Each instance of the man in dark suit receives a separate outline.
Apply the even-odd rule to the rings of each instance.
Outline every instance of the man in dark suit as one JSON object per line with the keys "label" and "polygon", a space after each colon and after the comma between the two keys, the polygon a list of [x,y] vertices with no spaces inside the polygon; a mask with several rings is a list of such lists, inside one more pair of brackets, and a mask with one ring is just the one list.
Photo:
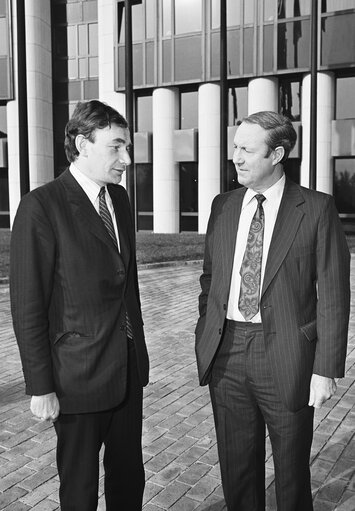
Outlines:
{"label": "man in dark suit", "polygon": [[144,471],[141,445],[142,423],[142,391],[148,380],[149,365],[144,336],[137,277],[134,228],[127,192],[119,184],[126,166],[130,164],[129,147],[131,142],[127,122],[116,110],[97,100],[78,104],[66,127],[65,148],[70,166],[60,177],[24,196],[20,204],[13,226],[11,245],[10,290],[14,328],[21,355],[27,394],[31,395],[31,411],[40,419],[53,421],[57,435],[57,462],[60,481],[60,499],[62,511],[92,511],[97,509],[100,447],[104,444],[105,494],[107,510],[141,510],[144,485]]}
{"label": "man in dark suit", "polygon": [[309,461],[313,430],[314,408],[319,408],[336,390],[334,378],[343,377],[346,352],[350,294],[349,289],[349,252],[332,196],[297,186],[285,177],[283,165],[296,141],[296,134],[289,119],[273,112],[259,112],[244,119],[236,133],[233,159],[241,188],[214,198],[207,231],[199,307],[200,315],[196,328],[196,350],[200,382],[209,385],[214,415],[224,494],[228,511],[260,511],[265,509],[265,423],[268,428],[274,458],[277,511],[308,511],[313,509],[310,479]]}

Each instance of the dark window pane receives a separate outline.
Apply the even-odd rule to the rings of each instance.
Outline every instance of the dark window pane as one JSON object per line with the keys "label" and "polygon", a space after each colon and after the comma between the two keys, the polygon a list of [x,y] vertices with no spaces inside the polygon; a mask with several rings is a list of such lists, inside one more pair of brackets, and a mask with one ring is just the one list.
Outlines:
{"label": "dark window pane", "polygon": [[198,128],[198,92],[196,91],[191,92],[181,93],[181,129]]}
{"label": "dark window pane", "polygon": [[8,177],[8,169],[6,168],[1,168],[0,171],[0,211],[4,212],[8,212],[9,210],[9,198]]}
{"label": "dark window pane", "polygon": [[180,231],[198,231],[198,215],[196,214],[198,211],[198,164],[194,162],[180,164]]}
{"label": "dark window pane", "polygon": [[247,87],[235,87],[229,88],[228,99],[228,125],[231,126],[235,125],[245,117],[248,113],[248,91]]}
{"label": "dark window pane", "polygon": [[79,81],[72,81],[68,82],[68,97],[69,101],[77,101],[81,99],[82,99],[81,94],[81,82]]}
{"label": "dark window pane", "polygon": [[338,78],[336,84],[336,118],[338,119],[355,118],[355,77],[348,77],[346,78]]}
{"label": "dark window pane", "polygon": [[297,81],[298,82],[292,82],[289,80],[280,80],[279,85],[279,112],[287,117],[293,121],[300,121],[301,111],[300,98],[301,100],[301,83]]}
{"label": "dark window pane", "polygon": [[146,230],[149,231],[153,231],[153,214],[143,214],[138,212],[137,227],[138,231],[142,231]]}
{"label": "dark window pane", "polygon": [[171,40],[163,40],[163,82],[168,83],[166,82],[171,82]]}
{"label": "dark window pane", "polygon": [[274,53],[273,44],[274,25],[265,25],[263,28],[263,71],[268,72],[273,70],[274,59],[273,57]]}
{"label": "dark window pane", "polygon": [[97,99],[99,95],[99,93],[98,80],[89,80],[84,82],[84,99],[88,100],[93,99]]}
{"label": "dark window pane", "polygon": [[89,1],[83,2],[83,20],[86,21],[97,21],[98,16],[97,11],[97,0],[93,1]]}
{"label": "dark window pane", "polygon": [[220,33],[218,32],[216,33],[212,33],[211,36],[211,78],[219,78],[220,74]]}
{"label": "dark window pane", "polygon": [[67,22],[70,23],[77,23],[82,21],[82,3],[75,3],[73,4],[67,4]]}
{"label": "dark window pane", "polygon": [[322,2],[321,6],[323,14],[325,12],[331,12],[340,11],[348,9],[355,9],[355,0],[329,0],[325,1],[322,1]]}
{"label": "dark window pane", "polygon": [[175,34],[179,35],[194,32],[201,31],[202,27],[202,4],[201,0],[175,0]]}
{"label": "dark window pane", "polygon": [[[175,80],[180,81],[185,80],[198,79],[200,80],[202,76],[202,61],[201,36],[194,36],[196,37],[180,38],[175,40]],[[186,58],[187,54],[189,58]]]}
{"label": "dark window pane", "polygon": [[152,42],[148,42],[150,43],[146,43],[146,84],[149,85],[154,85],[154,71],[155,67],[154,56],[154,43]]}
{"label": "dark window pane", "polygon": [[148,39],[153,38],[155,37],[156,25],[156,0],[146,0],[146,38]]}
{"label": "dark window pane", "polygon": [[136,180],[137,178],[136,188],[137,210],[139,216],[139,212],[153,212],[153,171],[152,164],[136,164]]}
{"label": "dark window pane", "polygon": [[354,14],[340,15],[322,19],[321,44],[321,65],[326,65],[354,63],[355,59],[355,12]]}
{"label": "dark window pane", "polygon": [[133,66],[133,84],[136,85],[143,85],[143,61],[142,48],[142,44],[135,44],[134,43],[132,52]]}
{"label": "dark window pane", "polygon": [[348,214],[355,214],[355,158],[349,159],[335,159],[334,191],[335,202],[339,213]]}
{"label": "dark window pane", "polygon": [[143,6],[142,4],[138,4],[136,5],[132,5],[132,40],[135,41],[142,41],[144,38],[144,25]]}
{"label": "dark window pane", "polygon": [[152,132],[152,96],[142,96],[137,98],[137,131],[142,132],[147,131]]}
{"label": "dark window pane", "polygon": [[119,47],[118,50],[118,86],[121,87],[125,87],[125,48],[123,47]]}
{"label": "dark window pane", "polygon": [[165,0],[162,4],[163,14],[163,36],[170,36],[172,35],[171,26],[171,0]]}
{"label": "dark window pane", "polygon": [[284,169],[286,176],[294,182],[298,184],[300,184],[300,172],[301,160],[297,158],[288,158],[284,164]]}
{"label": "dark window pane", "polygon": [[78,32],[79,38],[79,55],[87,55],[88,53],[88,42],[87,29],[87,25],[80,25],[78,26],[79,34]]}
{"label": "dark window pane", "polygon": [[253,73],[254,69],[254,28],[248,28],[244,30],[244,49],[243,68],[244,74],[248,74]]}
{"label": "dark window pane", "polygon": [[98,54],[98,24],[94,23],[96,24],[90,24],[88,25],[89,29],[89,54],[92,56],[97,56]]}
{"label": "dark window pane", "polygon": [[235,76],[240,74],[240,34],[239,30],[229,30],[227,33],[227,44],[228,66],[227,73],[230,75]]}
{"label": "dark window pane", "polygon": [[198,214],[194,213],[195,214],[187,214],[181,213],[180,218],[180,232],[197,232],[198,230]]}
{"label": "dark window pane", "polygon": [[225,188],[224,186],[225,191],[230,191],[240,187],[243,186],[239,184],[236,171],[235,166],[232,161],[233,160],[228,160],[227,172],[225,178]]}
{"label": "dark window pane", "polygon": [[308,19],[304,21],[300,21],[287,23],[282,23],[278,25],[278,32],[277,65],[278,69],[308,68],[310,64],[310,24]]}
{"label": "dark window pane", "polygon": [[278,2],[278,18],[281,19],[309,15],[311,11],[311,2],[308,0],[282,0]]}

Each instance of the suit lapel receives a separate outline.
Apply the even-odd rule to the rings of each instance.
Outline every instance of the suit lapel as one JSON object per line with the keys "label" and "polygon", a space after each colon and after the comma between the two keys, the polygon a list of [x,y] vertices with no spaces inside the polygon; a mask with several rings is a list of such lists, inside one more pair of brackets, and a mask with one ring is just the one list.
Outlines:
{"label": "suit lapel", "polygon": [[95,236],[112,249],[116,251],[116,249],[110,236],[101,219],[84,191],[72,175],[68,169],[59,178],[65,188],[70,206],[77,221],[81,223],[84,230]]}
{"label": "suit lapel", "polygon": [[262,291],[262,295],[264,294],[276,274],[288,252],[293,242],[302,219],[304,215],[303,211],[298,206],[305,201],[297,185],[291,181],[286,180],[285,188],[278,213],[272,237],[266,265]]}

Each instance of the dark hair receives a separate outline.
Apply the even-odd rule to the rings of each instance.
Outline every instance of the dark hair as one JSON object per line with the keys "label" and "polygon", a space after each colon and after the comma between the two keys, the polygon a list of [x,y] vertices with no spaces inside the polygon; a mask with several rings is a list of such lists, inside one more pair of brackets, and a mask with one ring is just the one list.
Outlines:
{"label": "dark hair", "polygon": [[86,102],[78,102],[72,115],[65,128],[65,134],[64,147],[68,161],[74,162],[79,154],[75,144],[76,136],[81,134],[93,143],[95,139],[95,130],[102,129],[113,124],[123,128],[128,128],[128,124],[125,118],[117,111],[108,105],[97,100],[93,100]]}
{"label": "dark hair", "polygon": [[272,111],[259,111],[261,112],[254,113],[244,118],[242,122],[253,124],[257,124],[267,131],[267,136],[265,141],[270,149],[270,152],[278,147],[283,146],[285,153],[281,162],[285,162],[294,147],[297,139],[297,135],[290,119],[282,115]]}

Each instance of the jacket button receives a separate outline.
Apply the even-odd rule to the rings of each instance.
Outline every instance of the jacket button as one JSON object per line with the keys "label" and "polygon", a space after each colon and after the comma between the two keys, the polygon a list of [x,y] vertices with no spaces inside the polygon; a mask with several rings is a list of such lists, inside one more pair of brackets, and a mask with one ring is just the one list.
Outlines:
{"label": "jacket button", "polygon": [[220,336],[222,333],[222,329],[220,327],[219,332]]}
{"label": "jacket button", "polygon": [[227,308],[226,304],[223,304],[223,309],[226,310]]}

